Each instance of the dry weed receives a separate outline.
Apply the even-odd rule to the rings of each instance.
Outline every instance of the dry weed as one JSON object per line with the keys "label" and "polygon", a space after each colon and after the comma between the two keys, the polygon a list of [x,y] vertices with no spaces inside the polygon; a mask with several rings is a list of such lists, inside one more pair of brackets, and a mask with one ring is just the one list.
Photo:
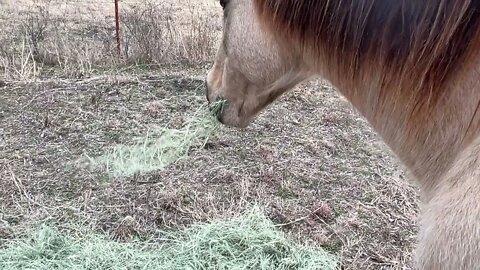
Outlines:
{"label": "dry weed", "polygon": [[194,66],[211,60],[214,52],[214,43],[217,38],[217,34],[209,23],[209,19],[192,8],[189,13],[189,19],[186,25],[181,24],[179,19],[173,16],[174,12],[173,6],[165,2],[155,3],[149,1],[142,4],[129,7],[123,13],[123,18],[122,22],[125,27],[123,35],[124,53],[127,61],[139,64],[147,64],[180,63]]}
{"label": "dry weed", "polygon": [[117,55],[114,24],[107,18],[65,19],[51,12],[53,8],[47,4],[35,4],[31,5],[28,12],[8,15],[2,22],[3,26],[0,32],[0,76],[6,79],[21,80],[26,80],[45,75],[55,74],[68,77],[81,77],[112,68],[135,65],[151,65],[180,64],[195,67],[211,60],[214,54],[214,44],[218,37],[207,17],[194,9],[190,10],[188,19],[175,17],[173,5],[166,3],[149,1],[124,7],[121,11],[121,55]]}

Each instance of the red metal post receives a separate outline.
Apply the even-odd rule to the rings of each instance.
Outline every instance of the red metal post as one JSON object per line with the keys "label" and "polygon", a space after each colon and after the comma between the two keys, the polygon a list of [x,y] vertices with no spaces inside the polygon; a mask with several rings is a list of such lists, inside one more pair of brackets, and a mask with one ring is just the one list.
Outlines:
{"label": "red metal post", "polygon": [[114,0],[115,4],[115,11],[116,29],[116,33],[117,49],[119,55],[120,53],[120,26],[119,19],[118,2],[120,0]]}

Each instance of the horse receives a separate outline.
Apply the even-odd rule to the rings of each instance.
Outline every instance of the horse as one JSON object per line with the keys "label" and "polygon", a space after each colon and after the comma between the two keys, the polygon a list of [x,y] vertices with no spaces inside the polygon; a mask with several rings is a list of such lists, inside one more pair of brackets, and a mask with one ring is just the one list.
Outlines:
{"label": "horse", "polygon": [[249,126],[265,108],[303,81],[319,76],[331,83],[367,121],[405,167],[418,187],[421,200],[421,215],[413,261],[416,268],[426,270],[455,269],[480,269],[480,23],[480,0],[219,0],[223,10],[223,34],[213,65],[206,76],[207,99],[209,103],[220,100],[225,103],[216,116],[224,125],[241,129]]}

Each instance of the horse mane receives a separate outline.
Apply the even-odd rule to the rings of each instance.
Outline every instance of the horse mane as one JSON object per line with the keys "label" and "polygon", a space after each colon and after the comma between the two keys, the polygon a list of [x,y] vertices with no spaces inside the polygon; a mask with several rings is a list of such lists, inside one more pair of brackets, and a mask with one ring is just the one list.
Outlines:
{"label": "horse mane", "polygon": [[354,91],[355,86],[363,77],[376,78],[381,89],[379,97],[384,96],[386,91],[400,91],[395,95],[408,99],[410,114],[420,109],[432,109],[448,91],[447,85],[456,74],[461,75],[459,71],[466,67],[467,60],[480,49],[480,0],[300,0],[254,0],[255,8],[262,24],[267,27],[280,44],[296,48],[327,66],[333,76],[340,77],[343,82],[350,83],[351,88],[343,91]]}

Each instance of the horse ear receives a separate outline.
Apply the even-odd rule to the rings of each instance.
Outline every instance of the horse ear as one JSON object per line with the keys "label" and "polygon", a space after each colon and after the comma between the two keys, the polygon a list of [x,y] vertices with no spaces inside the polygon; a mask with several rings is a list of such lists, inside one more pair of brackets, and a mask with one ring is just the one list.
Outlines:
{"label": "horse ear", "polygon": [[222,8],[226,9],[225,8],[227,4],[228,0],[220,0],[220,4],[222,7]]}

